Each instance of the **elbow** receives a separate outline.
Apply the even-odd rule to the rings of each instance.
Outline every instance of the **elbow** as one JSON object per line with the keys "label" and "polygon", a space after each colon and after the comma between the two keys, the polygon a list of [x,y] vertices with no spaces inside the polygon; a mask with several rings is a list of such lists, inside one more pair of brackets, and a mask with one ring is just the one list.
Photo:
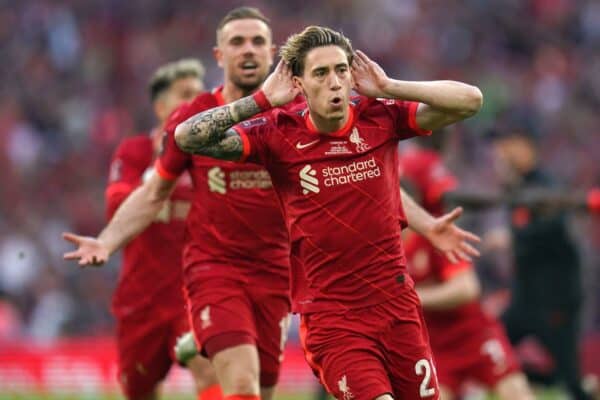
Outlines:
{"label": "elbow", "polygon": [[464,114],[465,118],[471,117],[479,112],[483,105],[483,95],[480,89],[475,86],[471,86],[469,85],[465,93],[464,110]]}
{"label": "elbow", "polygon": [[155,171],[151,178],[141,186],[138,190],[142,192],[141,197],[154,208],[161,208],[171,195],[172,189],[174,186],[174,181],[169,181],[162,179]]}
{"label": "elbow", "polygon": [[481,286],[479,281],[475,276],[474,279],[469,279],[463,290],[463,303],[468,303],[476,300],[480,298],[481,294]]}
{"label": "elbow", "polygon": [[190,126],[184,122],[177,125],[176,130],[175,128],[174,138],[177,145],[181,150],[186,151],[186,146],[187,140],[190,134]]}

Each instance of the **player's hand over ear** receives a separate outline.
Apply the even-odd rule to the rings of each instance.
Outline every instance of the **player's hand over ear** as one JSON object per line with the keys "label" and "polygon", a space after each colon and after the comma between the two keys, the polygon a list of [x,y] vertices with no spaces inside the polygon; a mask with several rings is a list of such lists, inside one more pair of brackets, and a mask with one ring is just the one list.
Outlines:
{"label": "player's hand over ear", "polygon": [[390,80],[384,70],[375,62],[369,58],[361,51],[357,50],[354,55],[351,70],[354,81],[354,88],[358,93],[368,97],[387,97],[385,89]]}
{"label": "player's hand over ear", "polygon": [[269,76],[263,84],[262,89],[270,104],[275,107],[283,105],[293,100],[301,91],[294,85],[292,79],[292,73],[290,67],[282,60],[280,60],[275,69]]}

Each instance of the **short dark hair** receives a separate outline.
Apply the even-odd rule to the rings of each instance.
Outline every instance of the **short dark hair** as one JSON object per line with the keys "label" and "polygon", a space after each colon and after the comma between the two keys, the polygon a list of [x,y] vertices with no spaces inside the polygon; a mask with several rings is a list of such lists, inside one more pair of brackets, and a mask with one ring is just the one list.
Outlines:
{"label": "short dark hair", "polygon": [[346,53],[348,59],[348,63],[352,64],[353,52],[351,41],[341,33],[330,28],[318,26],[309,26],[300,33],[290,36],[280,50],[280,54],[282,58],[291,68],[293,75],[298,76],[303,74],[304,70],[304,64],[307,53],[314,48],[333,45],[338,46]]}
{"label": "short dark hair", "polygon": [[151,101],[153,102],[164,92],[169,89],[172,83],[178,79],[189,77],[195,77],[201,80],[204,78],[205,73],[205,69],[202,63],[196,59],[187,58],[168,63],[157,69],[150,80],[149,85],[149,92]]}
{"label": "short dark hair", "polygon": [[230,11],[222,18],[217,26],[216,33],[218,38],[219,33],[226,24],[230,22],[235,20],[248,19],[256,19],[261,21],[268,25],[270,24],[270,20],[258,9],[254,7],[249,7],[245,6],[236,8]]}

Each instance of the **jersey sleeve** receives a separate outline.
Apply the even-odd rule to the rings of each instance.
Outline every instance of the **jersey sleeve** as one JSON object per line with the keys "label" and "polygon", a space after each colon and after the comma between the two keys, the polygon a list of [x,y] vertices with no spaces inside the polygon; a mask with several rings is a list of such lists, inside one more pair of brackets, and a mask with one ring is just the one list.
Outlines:
{"label": "jersey sleeve", "polygon": [[272,140],[273,132],[278,130],[269,114],[266,114],[259,117],[244,121],[232,127],[241,137],[243,145],[243,152],[239,162],[248,162],[265,165],[270,161],[271,155],[271,150],[270,139]]}
{"label": "jersey sleeve", "polygon": [[457,180],[444,165],[443,163],[437,162],[430,167],[424,170],[424,185],[425,191],[424,201],[428,204],[434,205],[439,203],[446,192],[456,189],[457,185]]}
{"label": "jersey sleeve", "polygon": [[149,143],[129,139],[122,142],[118,147],[113,155],[110,166],[108,182],[105,192],[106,210],[107,216],[110,220],[120,205],[129,195],[142,181],[143,174],[151,161],[152,152],[151,147],[146,152],[144,145]]}
{"label": "jersey sleeve", "polygon": [[186,120],[190,116],[194,114],[192,104],[185,104],[174,111],[167,120],[165,132],[163,139],[160,153],[155,163],[155,168],[157,172],[163,179],[170,180],[174,180],[190,166],[192,158],[191,154],[183,152],[176,144],[174,135],[177,125]]}
{"label": "jersey sleeve", "polygon": [[411,138],[417,136],[429,136],[432,132],[428,130],[422,129],[418,126],[416,119],[417,110],[420,103],[408,101],[389,99],[383,99],[381,100],[388,111],[392,114],[395,126],[395,131],[401,140]]}

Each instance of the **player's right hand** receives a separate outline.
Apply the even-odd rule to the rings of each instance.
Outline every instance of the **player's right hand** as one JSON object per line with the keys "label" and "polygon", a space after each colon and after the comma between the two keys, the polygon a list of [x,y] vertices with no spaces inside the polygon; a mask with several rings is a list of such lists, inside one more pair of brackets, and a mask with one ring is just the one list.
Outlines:
{"label": "player's right hand", "polygon": [[262,85],[262,89],[265,95],[273,107],[281,106],[290,102],[300,93],[300,89],[293,84],[291,68],[282,60],[280,60],[275,69],[269,76]]}
{"label": "player's right hand", "polygon": [[63,239],[76,245],[77,249],[73,251],[64,253],[63,258],[66,260],[78,260],[78,264],[82,267],[89,266],[94,266],[98,267],[105,263],[108,260],[110,253],[101,241],[96,238],[77,235],[72,233],[63,233],[62,235]]}

